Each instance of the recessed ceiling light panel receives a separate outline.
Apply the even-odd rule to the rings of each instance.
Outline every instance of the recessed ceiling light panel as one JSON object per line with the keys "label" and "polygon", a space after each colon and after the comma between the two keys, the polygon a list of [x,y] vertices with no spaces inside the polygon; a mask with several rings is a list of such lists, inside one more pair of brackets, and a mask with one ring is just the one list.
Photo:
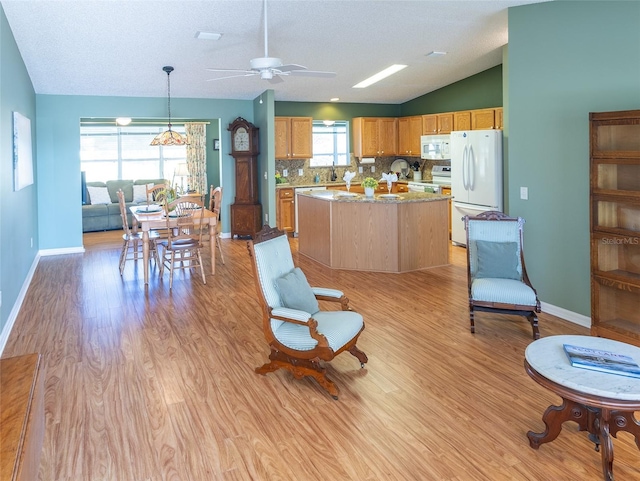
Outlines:
{"label": "recessed ceiling light panel", "polygon": [[443,56],[447,54],[447,52],[439,51],[432,51],[425,56],[430,57],[439,57]]}
{"label": "recessed ceiling light panel", "polygon": [[394,74],[403,69],[408,65],[394,64],[363,81],[353,86],[353,88],[365,88],[389,76]]}
{"label": "recessed ceiling light panel", "polygon": [[204,40],[218,40],[221,38],[222,34],[216,33],[197,31],[199,32],[196,32],[195,37],[196,38]]}

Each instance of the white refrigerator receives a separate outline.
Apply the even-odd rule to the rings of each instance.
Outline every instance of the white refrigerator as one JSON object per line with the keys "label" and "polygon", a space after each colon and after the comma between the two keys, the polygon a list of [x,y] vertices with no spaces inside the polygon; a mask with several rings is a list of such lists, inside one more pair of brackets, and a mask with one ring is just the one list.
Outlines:
{"label": "white refrigerator", "polygon": [[452,242],[459,245],[466,245],[466,235],[462,218],[466,215],[476,215],[485,211],[492,210],[502,211],[503,205],[503,183],[502,130],[473,130],[469,131],[451,131],[451,186],[453,199],[452,208]]}

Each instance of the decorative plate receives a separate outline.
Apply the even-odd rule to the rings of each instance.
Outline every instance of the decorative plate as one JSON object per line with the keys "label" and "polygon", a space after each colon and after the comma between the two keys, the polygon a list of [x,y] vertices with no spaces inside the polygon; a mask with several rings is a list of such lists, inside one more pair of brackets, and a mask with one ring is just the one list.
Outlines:
{"label": "decorative plate", "polygon": [[142,214],[148,214],[161,212],[163,209],[160,205],[154,204],[150,204],[150,205],[137,208],[136,212]]}

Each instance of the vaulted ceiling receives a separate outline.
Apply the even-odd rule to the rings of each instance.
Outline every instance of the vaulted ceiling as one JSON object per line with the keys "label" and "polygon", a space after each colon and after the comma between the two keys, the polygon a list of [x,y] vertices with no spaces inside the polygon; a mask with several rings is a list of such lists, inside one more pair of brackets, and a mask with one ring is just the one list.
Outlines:
{"label": "vaulted ceiling", "polygon": [[[208,72],[207,68],[248,69],[250,59],[264,56],[264,0],[56,0],[2,0],[2,5],[36,91],[41,94],[154,97],[166,95],[166,76],[161,67],[171,65],[176,69],[171,75],[171,97],[231,99],[253,99],[266,89],[274,89],[276,100],[325,102],[337,96],[341,102],[402,103],[497,65],[502,62],[502,48],[507,42],[507,7],[541,2],[532,0],[450,1],[367,0],[268,0],[268,54],[289,63],[304,65],[309,69],[336,72],[335,78],[286,77],[282,83],[273,84],[256,76],[209,81],[229,74]],[[352,85],[393,64],[408,64],[404,70],[366,89],[354,89]],[[222,33],[220,40],[202,40],[194,37],[198,31]],[[446,52],[444,56],[427,56],[431,51]]]}

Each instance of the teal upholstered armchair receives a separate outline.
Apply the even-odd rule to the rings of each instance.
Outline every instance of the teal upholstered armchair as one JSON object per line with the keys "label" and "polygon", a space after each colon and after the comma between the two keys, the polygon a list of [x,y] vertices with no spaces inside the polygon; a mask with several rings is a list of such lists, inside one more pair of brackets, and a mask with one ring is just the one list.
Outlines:
{"label": "teal upholstered armchair", "polygon": [[524,260],[522,234],[524,218],[511,218],[500,212],[488,211],[473,217],[467,215],[463,218],[467,236],[467,265],[470,319],[471,332],[475,333],[474,315],[475,311],[483,311],[526,316],[532,326],[534,339],[540,338],[537,315],[540,311],[540,303],[527,275]]}
{"label": "teal upholstered armchair", "polygon": [[[337,400],[339,389],[327,376],[322,362],[331,360],[343,351],[348,351],[360,361],[362,368],[368,360],[366,355],[356,347],[357,340],[364,327],[363,317],[349,308],[347,299],[341,291],[333,289],[310,287],[302,271],[294,266],[288,238],[285,232],[266,226],[247,245],[253,262],[255,282],[263,313],[263,331],[271,350],[268,362],[255,370],[258,374],[265,374],[282,368],[289,371],[298,379],[310,375]],[[340,302],[341,310],[321,311],[317,300]]]}

